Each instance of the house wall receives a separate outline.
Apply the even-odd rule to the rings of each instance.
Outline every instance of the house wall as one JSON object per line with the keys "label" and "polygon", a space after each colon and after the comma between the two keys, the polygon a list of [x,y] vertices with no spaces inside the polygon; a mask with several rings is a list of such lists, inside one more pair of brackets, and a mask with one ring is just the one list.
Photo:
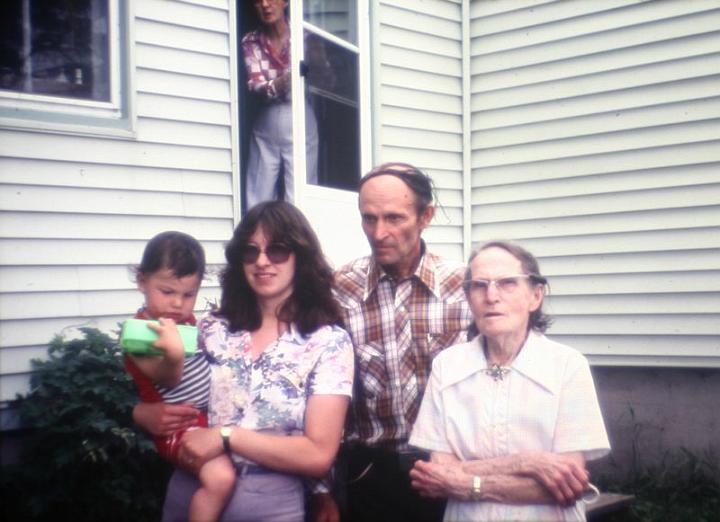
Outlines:
{"label": "house wall", "polygon": [[[118,139],[0,128],[0,404],[27,390],[31,358],[44,356],[47,342],[57,333],[72,335],[74,325],[94,326],[108,332],[142,304],[128,268],[139,261],[146,240],[162,230],[177,229],[192,234],[203,243],[212,272],[223,260],[223,245],[233,230],[233,142],[234,56],[233,16],[225,0],[179,1],[145,0],[131,3],[130,33],[135,39],[123,44],[134,56],[134,90],[132,98],[137,116],[132,139]],[[205,282],[197,303],[200,310],[219,295],[216,278],[212,273]]]}
{"label": "house wall", "polygon": [[715,1],[576,1],[572,2],[471,2],[472,166],[472,236],[475,243],[499,237],[515,239],[536,254],[552,285],[548,305],[556,320],[551,332],[559,340],[583,350],[595,364],[624,365],[720,366],[720,131],[720,5]]}
{"label": "house wall", "polygon": [[375,146],[374,165],[390,161],[407,162],[420,168],[434,179],[439,205],[433,225],[425,232],[424,237],[432,251],[457,260],[463,260],[463,153],[462,2],[458,0],[381,0],[374,3],[371,11],[373,50],[373,137]]}
{"label": "house wall", "polygon": [[602,472],[631,473],[635,455],[646,465],[660,465],[665,456],[686,448],[699,456],[720,439],[720,415],[713,402],[720,392],[720,167],[720,4],[715,1],[497,1],[471,0],[472,236],[474,244],[494,238],[512,238],[536,254],[552,288],[547,307],[556,320],[548,335],[586,353],[594,367],[596,385],[613,447],[613,456],[598,467]]}

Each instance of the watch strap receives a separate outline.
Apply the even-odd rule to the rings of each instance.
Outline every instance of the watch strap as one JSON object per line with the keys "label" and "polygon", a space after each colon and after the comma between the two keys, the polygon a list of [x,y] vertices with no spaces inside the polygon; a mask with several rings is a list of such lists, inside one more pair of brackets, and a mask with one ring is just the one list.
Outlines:
{"label": "watch strap", "polygon": [[231,428],[227,427],[223,427],[220,431],[221,437],[222,437],[223,449],[226,454],[230,454],[231,452],[230,442]]}

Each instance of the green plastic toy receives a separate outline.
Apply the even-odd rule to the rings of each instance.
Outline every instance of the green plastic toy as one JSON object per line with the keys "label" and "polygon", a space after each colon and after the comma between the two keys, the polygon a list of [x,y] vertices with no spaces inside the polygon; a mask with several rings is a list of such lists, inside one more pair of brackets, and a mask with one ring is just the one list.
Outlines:
{"label": "green plastic toy", "polygon": [[[153,344],[158,338],[158,334],[147,326],[150,323],[158,324],[158,321],[152,321],[137,319],[128,319],[123,323],[120,340],[120,345],[123,351],[135,355],[163,355],[162,351],[154,347]],[[177,325],[184,347],[184,351],[186,355],[194,355],[197,350],[197,327],[188,325]]]}

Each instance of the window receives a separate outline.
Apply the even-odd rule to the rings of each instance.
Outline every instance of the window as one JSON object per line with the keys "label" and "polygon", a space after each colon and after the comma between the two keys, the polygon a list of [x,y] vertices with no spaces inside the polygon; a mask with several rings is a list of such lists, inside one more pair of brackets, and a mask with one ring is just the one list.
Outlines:
{"label": "window", "polygon": [[306,108],[306,120],[313,119],[317,121],[319,144],[317,159],[317,184],[327,187],[354,190],[360,177],[360,131],[358,26],[357,5],[355,0],[322,1],[314,0],[303,2],[304,38],[304,62],[306,70],[305,97],[309,100],[311,115]]}
{"label": "window", "polygon": [[[305,29],[305,63],[306,69],[305,95],[310,104],[306,111],[306,120],[314,119],[318,128],[319,144],[316,158],[317,172],[317,184],[328,187],[355,190],[360,176],[360,147],[359,74],[358,51],[356,46],[339,39],[331,40],[328,33],[319,33]],[[308,163],[312,160],[307,158]]]}
{"label": "window", "polygon": [[72,131],[72,126],[82,125],[88,133],[87,126],[129,129],[128,76],[127,52],[122,52],[119,43],[123,34],[121,20],[127,18],[119,9],[127,4],[116,0],[3,0],[0,6],[0,120],[4,125],[57,127]]}
{"label": "window", "polygon": [[103,101],[109,101],[109,83],[108,0],[89,0],[54,2],[35,0],[7,0],[3,3],[2,30],[2,44],[0,88],[31,94],[42,94]]}

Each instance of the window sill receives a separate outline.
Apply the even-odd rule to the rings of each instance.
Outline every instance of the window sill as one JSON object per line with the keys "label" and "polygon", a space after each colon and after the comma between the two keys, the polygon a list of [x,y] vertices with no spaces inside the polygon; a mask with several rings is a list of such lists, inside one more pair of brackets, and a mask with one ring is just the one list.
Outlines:
{"label": "window sill", "polygon": [[75,117],[70,121],[55,121],[48,119],[47,114],[33,118],[25,115],[15,118],[8,115],[8,111],[0,108],[0,128],[14,130],[99,137],[123,139],[136,139],[135,127],[128,118],[112,118]]}

